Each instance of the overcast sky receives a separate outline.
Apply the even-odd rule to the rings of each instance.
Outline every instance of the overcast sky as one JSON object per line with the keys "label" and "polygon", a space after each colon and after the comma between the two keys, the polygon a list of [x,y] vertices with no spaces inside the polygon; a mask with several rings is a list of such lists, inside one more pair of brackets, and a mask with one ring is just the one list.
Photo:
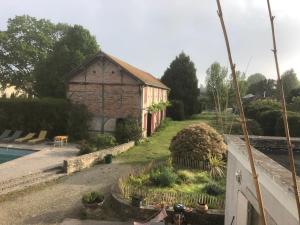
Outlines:
{"label": "overcast sky", "polygon": [[[228,63],[223,36],[216,12],[216,2],[212,0],[41,0],[0,0],[1,5],[0,24],[0,29],[5,31],[8,18],[12,18],[16,15],[22,15],[26,14],[39,18],[46,18],[55,23],[60,22],[72,24],[79,24],[87,28],[95,36],[102,50],[124,60],[133,65],[151,73],[157,77],[161,77],[172,60],[182,51],[187,53],[195,64],[197,69],[197,75],[200,82],[204,82],[206,69],[216,60],[226,67]],[[222,0],[224,17],[232,47],[233,57],[238,69],[242,71],[247,71],[247,75],[260,72],[271,78],[275,78],[275,68],[273,56],[270,50],[272,46],[270,24],[268,16],[266,0]],[[294,68],[300,80],[300,65],[299,61],[300,55],[300,0],[271,0],[273,13],[276,17],[276,31],[278,46],[279,61],[282,73],[289,68]]]}

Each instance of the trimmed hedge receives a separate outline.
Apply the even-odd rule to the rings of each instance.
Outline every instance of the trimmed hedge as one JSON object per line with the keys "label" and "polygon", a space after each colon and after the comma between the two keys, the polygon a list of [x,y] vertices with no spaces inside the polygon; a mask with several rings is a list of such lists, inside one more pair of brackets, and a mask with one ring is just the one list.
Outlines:
{"label": "trimmed hedge", "polygon": [[[290,135],[292,137],[300,137],[300,113],[290,112],[288,112],[288,120]],[[276,126],[276,134],[279,136],[285,136],[284,124],[283,123],[282,116],[281,116],[277,119]]]}
{"label": "trimmed hedge", "polygon": [[[263,134],[267,136],[285,136],[284,125],[283,126],[282,114],[280,110],[271,110],[263,112],[259,116],[258,120],[263,130]],[[300,137],[300,113],[290,112],[288,112],[288,119],[290,134],[293,137]]]}
{"label": "trimmed hedge", "polygon": [[16,98],[12,99],[0,99],[0,130],[8,129],[15,130],[22,130],[25,132],[38,132],[41,130],[48,130],[48,138],[57,135],[69,134],[71,139],[77,139],[86,138],[89,119],[89,114],[84,106],[78,105],[73,105],[65,99],[52,99],[48,98],[42,99],[35,99]]}
{"label": "trimmed hedge", "polygon": [[278,101],[270,99],[262,99],[264,100],[259,100],[253,101],[246,105],[245,110],[245,114],[247,118],[252,119],[259,121],[260,114],[263,112],[273,110],[279,110],[280,108],[280,104]]}
{"label": "trimmed hedge", "polygon": [[[255,120],[251,119],[247,119],[246,124],[247,124],[248,132],[251,135],[261,135],[263,134],[263,130],[259,123]],[[234,122],[232,125],[231,129],[231,133],[229,134],[238,135],[242,135],[243,133],[243,131],[240,122]]]}
{"label": "trimmed hedge", "polygon": [[174,100],[170,101],[170,106],[167,107],[167,117],[169,117],[175,120],[179,121],[184,120],[185,115],[184,114],[184,105],[182,101],[178,100]]}
{"label": "trimmed hedge", "polygon": [[276,124],[279,118],[280,120],[281,116],[281,111],[279,110],[269,110],[261,113],[258,119],[259,122],[263,130],[264,135],[271,136],[275,136],[277,135],[276,128]]}

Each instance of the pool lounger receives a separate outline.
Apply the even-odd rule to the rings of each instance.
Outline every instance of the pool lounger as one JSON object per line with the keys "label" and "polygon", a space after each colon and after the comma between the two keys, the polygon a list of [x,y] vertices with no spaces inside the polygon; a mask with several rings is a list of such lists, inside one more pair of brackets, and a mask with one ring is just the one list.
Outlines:
{"label": "pool lounger", "polygon": [[28,141],[28,143],[33,144],[35,144],[46,140],[47,132],[46,130],[41,130],[38,137],[34,139]]}
{"label": "pool lounger", "polygon": [[18,138],[20,137],[23,132],[24,131],[18,130],[14,132],[10,137],[4,138],[0,141],[6,142],[10,142],[13,141]]}
{"label": "pool lounger", "polygon": [[11,130],[6,129],[0,136],[0,140],[8,137],[11,132]]}
{"label": "pool lounger", "polygon": [[25,142],[33,138],[36,134],[37,133],[29,133],[25,136],[20,138],[18,138],[14,141],[17,143],[20,143]]}

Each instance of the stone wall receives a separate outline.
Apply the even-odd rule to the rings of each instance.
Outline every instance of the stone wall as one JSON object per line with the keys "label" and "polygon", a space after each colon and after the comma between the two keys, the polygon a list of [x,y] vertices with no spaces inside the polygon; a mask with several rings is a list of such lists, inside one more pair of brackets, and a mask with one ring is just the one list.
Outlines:
{"label": "stone wall", "polygon": [[127,143],[110,148],[109,148],[88,154],[76,157],[71,158],[66,160],[64,160],[63,167],[65,173],[70,174],[90,167],[102,161],[107,154],[111,154],[114,156],[124,152],[134,146],[134,142],[129,142]]}
{"label": "stone wall", "polygon": [[[287,146],[286,139],[285,137],[281,137],[261,136],[250,136],[250,139],[251,145],[257,149],[258,149],[267,154],[269,153],[267,152],[274,153],[282,153],[287,154]],[[291,138],[291,140],[293,147],[294,152],[300,152],[300,138]],[[242,139],[244,138],[242,137],[241,137]]]}
{"label": "stone wall", "polygon": [[[112,193],[112,200],[110,203],[112,207],[115,211],[119,212],[118,216],[125,220],[131,219],[140,221],[144,221],[148,220],[159,212],[159,209],[154,208],[149,206],[150,207],[141,207],[139,208],[131,206],[130,202],[123,199],[116,193],[113,188]],[[194,211],[185,213],[185,215],[189,223],[193,225],[212,225],[210,224],[217,225],[224,225],[224,210],[210,210],[205,214],[198,213]],[[174,212],[172,209],[167,209],[168,216],[165,220],[171,225],[171,219],[173,218]]]}

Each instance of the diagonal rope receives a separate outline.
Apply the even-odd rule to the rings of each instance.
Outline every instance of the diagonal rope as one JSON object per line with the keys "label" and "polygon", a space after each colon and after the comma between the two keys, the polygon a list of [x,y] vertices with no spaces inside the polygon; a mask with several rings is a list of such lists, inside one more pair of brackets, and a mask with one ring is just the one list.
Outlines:
{"label": "diagonal rope", "polygon": [[272,33],[273,46],[273,50],[276,68],[277,76],[278,86],[280,93],[282,111],[282,115],[284,126],[286,139],[288,150],[289,162],[290,166],[290,170],[292,174],[293,186],[296,201],[298,212],[298,217],[300,222],[300,204],[298,188],[297,183],[297,178],[294,158],[292,145],[289,131],[289,127],[288,123],[286,106],[285,97],[284,91],[281,78],[280,76],[280,72],[277,53],[277,49],[276,42],[275,33],[274,22],[275,16],[272,15],[271,7],[270,2],[271,1],[267,0],[269,16],[270,18]]}
{"label": "diagonal rope", "polygon": [[262,225],[267,225],[266,221],[265,214],[263,206],[263,202],[261,194],[260,186],[258,180],[258,178],[255,166],[254,159],[250,143],[244,112],[241,97],[237,78],[235,65],[233,62],[228,37],[224,21],[221,7],[220,0],[216,0],[217,2],[218,10],[217,12],[220,19],[221,25],[225,40],[228,56],[232,73],[232,75],[234,83],[236,95],[236,100],[239,108],[240,116],[240,122],[242,127],[248,155],[250,163],[252,174],[253,179],[256,191],[257,199],[259,205],[260,213],[260,217]]}

